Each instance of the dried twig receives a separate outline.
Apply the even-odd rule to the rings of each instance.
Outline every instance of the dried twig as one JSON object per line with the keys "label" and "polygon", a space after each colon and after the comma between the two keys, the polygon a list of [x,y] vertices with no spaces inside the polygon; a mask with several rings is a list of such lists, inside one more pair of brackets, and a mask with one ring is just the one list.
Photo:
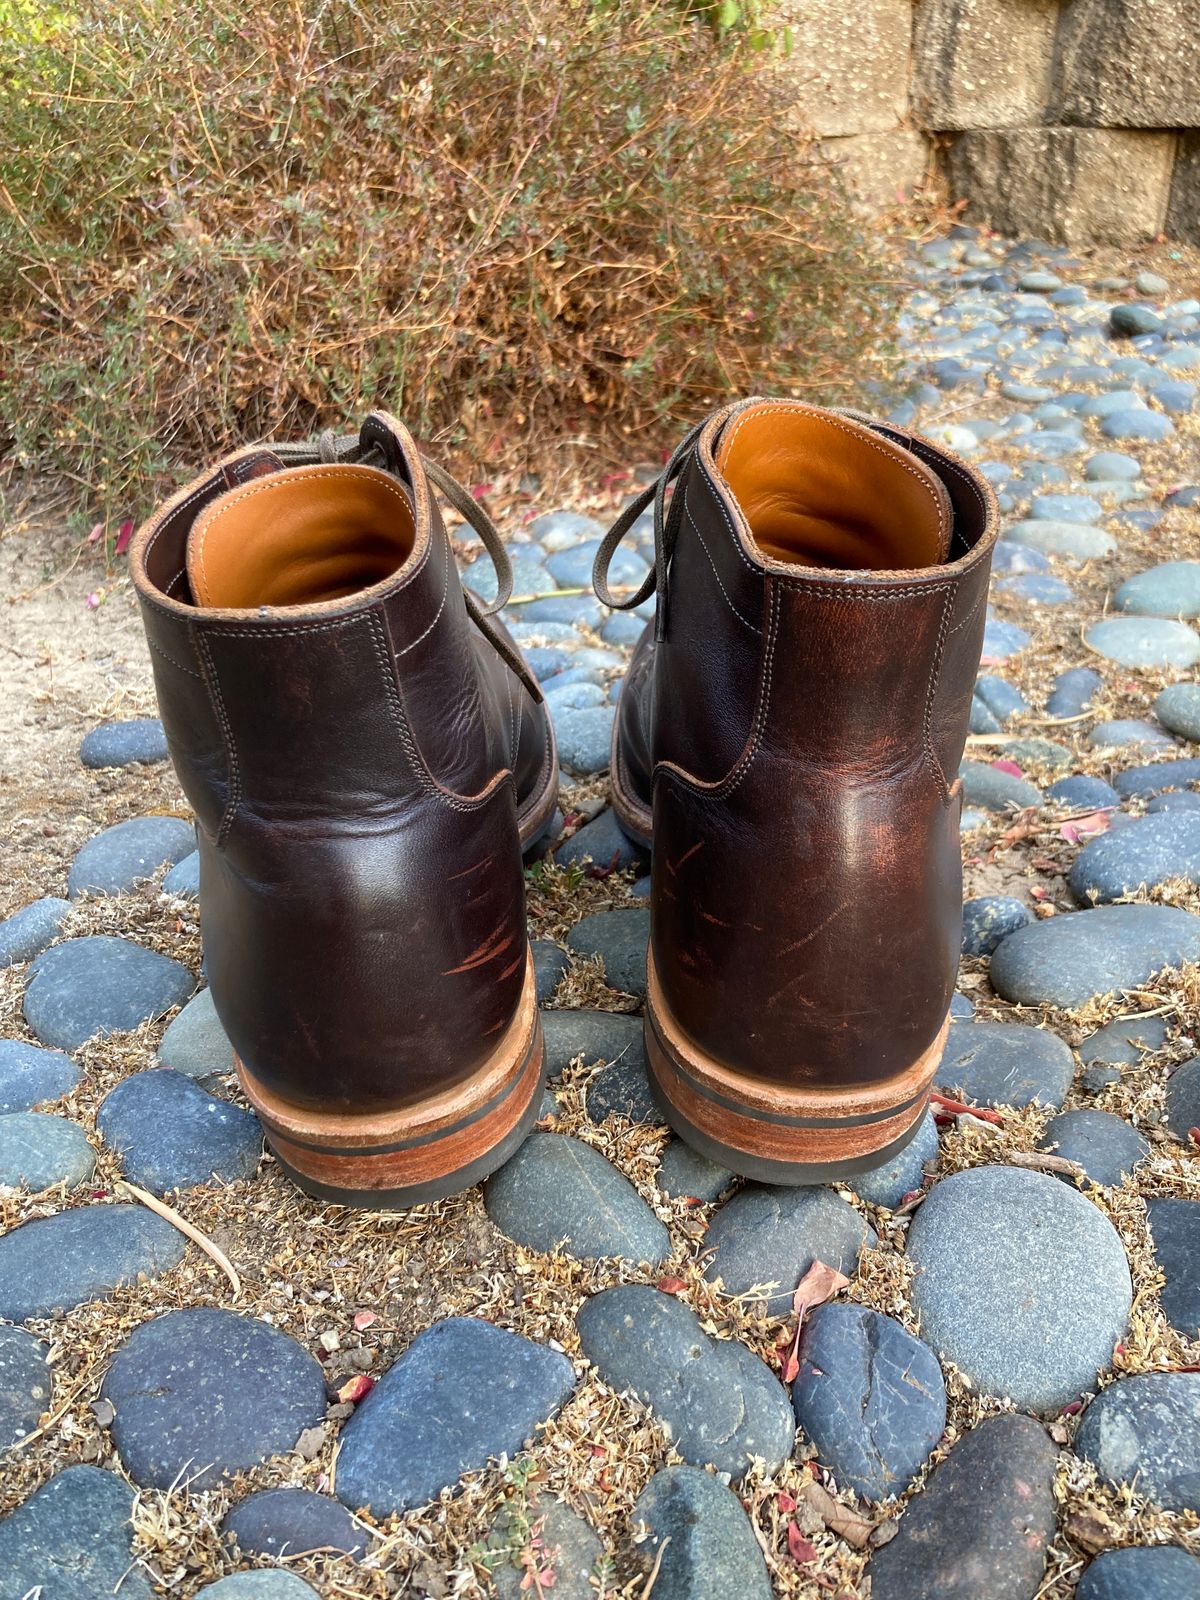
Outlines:
{"label": "dried twig", "polygon": [[1086,1179],[1087,1174],[1084,1168],[1079,1162],[1047,1152],[1020,1150],[1009,1151],[1008,1160],[1010,1164],[1026,1169],[1066,1175],[1081,1180]]}
{"label": "dried twig", "polygon": [[241,1286],[239,1277],[231,1262],[213,1241],[171,1207],[148,1192],[126,1180],[119,1180],[115,1186],[116,1191],[137,1201],[170,1223],[201,1248],[229,1279],[235,1299],[241,1295]]}
{"label": "dried twig", "polygon": [[668,1535],[662,1541],[658,1548],[653,1565],[641,1594],[640,1600],[648,1600],[659,1575],[665,1551],[672,1538]]}

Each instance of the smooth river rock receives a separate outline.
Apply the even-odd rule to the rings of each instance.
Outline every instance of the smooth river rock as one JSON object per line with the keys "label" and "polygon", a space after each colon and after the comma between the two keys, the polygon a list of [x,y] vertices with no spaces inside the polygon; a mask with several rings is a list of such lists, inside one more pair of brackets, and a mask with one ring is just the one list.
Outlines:
{"label": "smooth river rock", "polygon": [[1094,1386],[1098,1373],[1111,1367],[1114,1348],[1126,1328],[1133,1296],[1129,1267],[1119,1235],[1105,1216],[1076,1190],[1048,1175],[1008,1167],[985,1166],[954,1174],[938,1184],[912,1217],[907,1252],[916,1272],[911,1301],[921,1320],[922,1335],[940,1354],[956,1364],[981,1391],[1013,1400],[1020,1408],[1043,1412],[1055,1410]]}
{"label": "smooth river rock", "polygon": [[1152,1372],[1126,1377],[1104,1389],[1085,1410],[1075,1441],[1075,1451],[1095,1466],[1103,1480],[1111,1485],[1135,1484],[1138,1491],[1168,1511],[1200,1511],[1200,1373]]}
{"label": "smooth river rock", "polygon": [[337,1496],[352,1509],[367,1508],[379,1517],[405,1511],[435,1499],[442,1489],[456,1484],[463,1473],[480,1469],[499,1454],[515,1455],[571,1395],[576,1376],[565,1355],[477,1318],[457,1317],[441,1320],[417,1336],[356,1409],[342,1430],[336,1485]]}
{"label": "smooth river rock", "polygon": [[874,1555],[869,1568],[872,1600],[1033,1600],[1044,1574],[1047,1548],[1056,1528],[1053,1480],[1058,1452],[1042,1427],[1028,1417],[1005,1414],[985,1419],[964,1435],[905,1509],[895,1537]]}
{"label": "smooth river rock", "polygon": [[1173,906],[1132,904],[1105,906],[1053,917],[1016,931],[1002,942],[991,959],[990,976],[993,987],[1003,998],[1019,1004],[1050,1004],[1071,1010],[1095,997],[1136,988],[1165,968],[1200,959],[1200,918]]}
{"label": "smooth river rock", "polygon": [[603,1291],[584,1302],[576,1318],[583,1352],[607,1386],[619,1392],[631,1390],[655,1412],[683,1459],[694,1465],[710,1465],[739,1479],[756,1456],[765,1459],[769,1470],[776,1470],[793,1450],[795,1426],[785,1389],[763,1361],[737,1340],[709,1338],[695,1313],[682,1301],[646,1285],[625,1285]]}

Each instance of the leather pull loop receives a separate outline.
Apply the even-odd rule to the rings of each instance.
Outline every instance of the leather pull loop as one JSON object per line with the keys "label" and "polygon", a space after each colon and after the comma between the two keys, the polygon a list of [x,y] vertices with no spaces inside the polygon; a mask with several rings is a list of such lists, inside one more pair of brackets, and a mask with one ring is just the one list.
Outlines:
{"label": "leather pull loop", "polygon": [[[667,621],[667,582],[670,563],[683,513],[683,495],[676,494],[667,507],[667,491],[684,470],[705,423],[701,422],[693,427],[678,445],[657,480],[627,505],[605,535],[597,552],[592,573],[593,587],[602,604],[617,610],[634,610],[654,593],[656,597],[655,638],[660,642],[665,637]],[[613,556],[630,529],[652,502],[654,509],[655,568],[631,598],[619,599],[613,595],[609,583],[609,574]]]}

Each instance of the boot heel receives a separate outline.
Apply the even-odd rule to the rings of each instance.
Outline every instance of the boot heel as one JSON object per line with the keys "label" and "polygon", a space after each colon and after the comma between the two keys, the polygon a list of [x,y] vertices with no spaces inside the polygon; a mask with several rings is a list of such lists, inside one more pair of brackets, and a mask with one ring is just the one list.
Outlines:
{"label": "boot heel", "polygon": [[517,1150],[536,1120],[542,1083],[543,1041],[531,953],[517,1011],[486,1065],[467,1081],[412,1107],[369,1115],[316,1111],[294,1107],[260,1083],[244,1062],[235,1058],[240,1084],[262,1122],[271,1150],[288,1176],[305,1192],[319,1199],[370,1209],[399,1208],[452,1195],[485,1178]]}
{"label": "boot heel", "polygon": [[760,1182],[798,1186],[829,1182],[883,1165],[908,1144],[919,1128],[945,1042],[950,1018],[919,1059],[885,1082],[853,1088],[787,1089],[728,1070],[687,1038],[667,1012],[650,953],[644,1029],[652,1092],[669,1122],[678,1134],[713,1162]]}

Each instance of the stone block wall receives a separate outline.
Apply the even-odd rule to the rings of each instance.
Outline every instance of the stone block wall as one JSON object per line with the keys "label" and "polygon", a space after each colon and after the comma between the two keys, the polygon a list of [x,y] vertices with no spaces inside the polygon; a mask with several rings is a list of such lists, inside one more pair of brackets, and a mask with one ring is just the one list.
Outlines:
{"label": "stone block wall", "polygon": [[826,155],[840,165],[848,187],[869,207],[886,207],[912,191],[938,166],[954,199],[966,200],[968,217],[1009,233],[1033,234],[1067,244],[1136,242],[1161,234],[1200,244],[1200,0],[859,0],[853,7],[830,0],[777,0],[778,19],[790,27],[795,49],[778,68],[801,118],[820,135]]}

